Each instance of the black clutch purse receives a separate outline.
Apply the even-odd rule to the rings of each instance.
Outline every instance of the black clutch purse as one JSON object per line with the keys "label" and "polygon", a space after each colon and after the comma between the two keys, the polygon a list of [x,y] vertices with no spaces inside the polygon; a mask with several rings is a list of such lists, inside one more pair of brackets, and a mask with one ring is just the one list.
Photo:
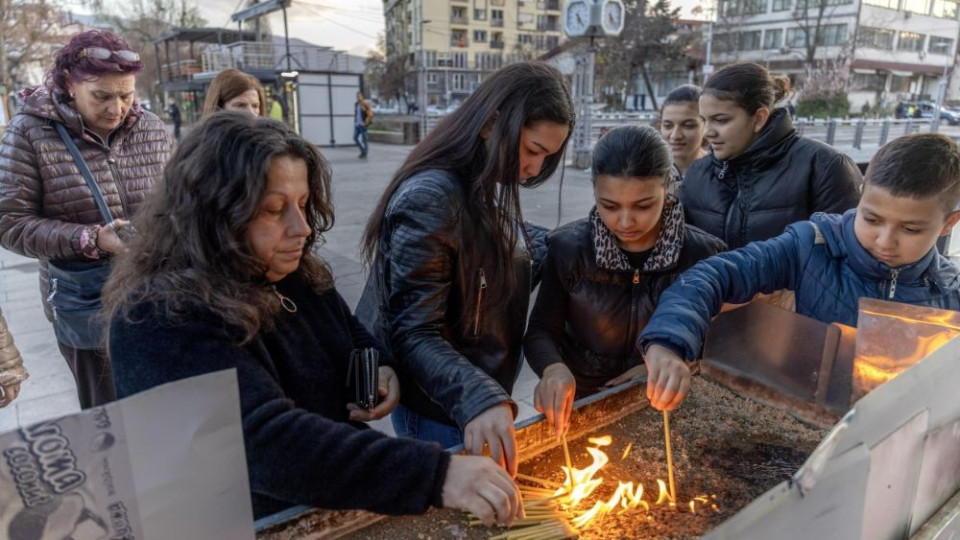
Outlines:
{"label": "black clutch purse", "polygon": [[355,394],[355,403],[359,406],[368,410],[372,409],[379,403],[379,390],[378,377],[380,356],[379,351],[374,348],[367,348],[363,349],[356,349],[351,352],[348,369],[346,387],[353,386]]}

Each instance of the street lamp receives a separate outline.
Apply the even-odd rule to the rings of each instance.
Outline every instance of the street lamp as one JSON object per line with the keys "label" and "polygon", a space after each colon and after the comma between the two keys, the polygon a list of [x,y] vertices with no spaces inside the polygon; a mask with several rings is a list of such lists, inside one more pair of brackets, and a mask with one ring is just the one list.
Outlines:
{"label": "street lamp", "polygon": [[938,94],[931,125],[931,132],[936,133],[939,128],[941,110],[948,83],[947,76],[948,67],[953,56],[952,52],[945,50],[952,45],[952,41],[949,42],[942,42],[933,46],[936,48],[943,48],[946,55],[943,72],[938,88]]}

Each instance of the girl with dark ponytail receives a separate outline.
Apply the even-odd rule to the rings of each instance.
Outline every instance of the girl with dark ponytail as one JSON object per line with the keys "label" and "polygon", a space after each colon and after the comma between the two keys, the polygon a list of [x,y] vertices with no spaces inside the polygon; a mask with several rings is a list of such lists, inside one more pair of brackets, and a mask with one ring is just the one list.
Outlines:
{"label": "girl with dark ponytail", "polygon": [[688,170],[678,194],[684,205],[688,222],[724,240],[731,249],[781,234],[788,224],[807,219],[815,212],[841,213],[857,204],[862,174],[850,158],[824,143],[800,136],[793,127],[791,117],[785,109],[774,107],[790,93],[790,81],[784,77],[773,77],[763,67],[753,63],[737,63],[721,69],[706,82],[699,101],[701,115],[705,122],[705,138],[710,143],[711,157],[695,162]]}
{"label": "girl with dark ponytail", "polygon": [[[566,431],[574,399],[645,374],[644,360],[634,344],[655,309],[660,294],[688,267],[723,250],[722,241],[684,223],[682,205],[669,193],[672,182],[670,147],[655,129],[647,126],[624,126],[611,130],[594,148],[592,174],[596,204],[587,217],[552,231],[541,284],[524,343],[526,360],[541,379],[535,391],[535,406],[553,425],[558,436]],[[652,372],[680,375],[689,368],[681,362],[666,366],[649,366]]]}

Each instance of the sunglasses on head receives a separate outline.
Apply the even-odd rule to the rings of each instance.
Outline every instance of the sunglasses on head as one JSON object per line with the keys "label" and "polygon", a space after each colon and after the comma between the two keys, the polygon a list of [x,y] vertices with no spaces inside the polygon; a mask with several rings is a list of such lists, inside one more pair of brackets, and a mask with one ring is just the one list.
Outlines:
{"label": "sunglasses on head", "polygon": [[100,60],[107,60],[114,56],[115,56],[120,60],[127,62],[136,62],[140,61],[140,55],[134,51],[125,50],[113,51],[109,49],[100,47],[92,47],[81,50],[80,55],[81,58],[88,57]]}

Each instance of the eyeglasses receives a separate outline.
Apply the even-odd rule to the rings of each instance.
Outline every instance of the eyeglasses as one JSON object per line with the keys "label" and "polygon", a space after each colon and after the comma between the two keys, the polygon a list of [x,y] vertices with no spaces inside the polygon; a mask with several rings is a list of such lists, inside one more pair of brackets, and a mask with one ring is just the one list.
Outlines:
{"label": "eyeglasses", "polygon": [[132,51],[126,50],[113,51],[109,49],[100,47],[92,47],[81,50],[79,57],[88,57],[100,60],[107,60],[114,56],[115,56],[120,60],[127,62],[139,62],[141,57],[138,53]]}

